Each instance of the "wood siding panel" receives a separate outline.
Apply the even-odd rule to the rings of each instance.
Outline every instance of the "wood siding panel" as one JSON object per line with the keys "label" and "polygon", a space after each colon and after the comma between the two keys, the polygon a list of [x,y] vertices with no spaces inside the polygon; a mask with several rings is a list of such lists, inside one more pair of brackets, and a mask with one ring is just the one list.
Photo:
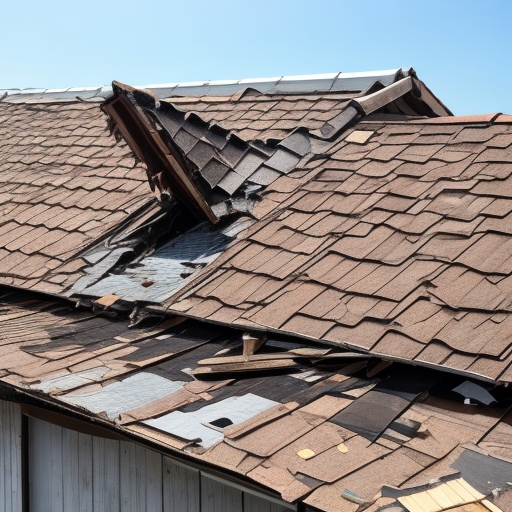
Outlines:
{"label": "wood siding panel", "polygon": [[62,429],[45,422],[30,418],[29,423],[29,478],[30,508],[31,512],[63,512],[63,504]]}
{"label": "wood siding panel", "polygon": [[121,479],[120,483],[121,497],[121,512],[162,512],[162,455],[137,444],[126,442],[121,442],[120,463],[120,467]]}
{"label": "wood siding panel", "polygon": [[264,499],[244,492],[244,512],[289,512],[290,508]]}
{"label": "wood siding panel", "polygon": [[97,437],[92,437],[93,453],[92,457],[94,470],[93,475],[93,487],[94,491],[93,508],[90,510],[99,511],[112,511],[116,512],[120,510],[120,445],[119,441],[110,440]]}
{"label": "wood siding panel", "polygon": [[162,472],[163,456],[155,451],[140,447],[145,451],[146,467],[146,508],[147,512],[162,512],[163,506],[163,491]]}
{"label": "wood siding panel", "polygon": [[63,505],[65,510],[69,510],[74,507],[79,503],[79,464],[77,464],[79,452],[79,448],[78,433],[70,430],[63,430],[62,435],[62,450],[66,455],[63,459],[63,470],[66,477],[63,482]]}
{"label": "wood siding panel", "polygon": [[199,471],[174,463],[170,458],[163,456],[163,512],[200,512],[200,476]]}
{"label": "wood siding panel", "polygon": [[242,491],[202,475],[201,480],[201,512],[239,512],[243,510],[243,495]]}
{"label": "wood siding panel", "polygon": [[[93,440],[92,436],[79,433],[78,436],[78,457],[74,464],[78,463],[79,487],[79,508],[80,512],[90,512],[93,508],[93,496],[94,492],[93,485]],[[64,452],[63,457],[67,456],[66,452]],[[62,431],[66,432],[67,428]]]}
{"label": "wood siding panel", "polygon": [[10,402],[0,401],[0,510],[7,512],[22,512],[22,490],[21,483],[22,479],[21,462],[21,411],[19,405]]}
{"label": "wood siding panel", "polygon": [[[29,421],[29,483],[31,512],[107,512],[241,512],[285,512],[291,508],[267,500],[263,497],[250,495],[235,487],[180,464],[157,452],[134,443],[101,438],[79,433],[32,417]],[[19,508],[4,508],[8,512],[21,512],[21,502]],[[18,408],[19,431],[21,435],[21,415]],[[0,477],[6,473],[0,466]],[[3,442],[0,449],[6,451]],[[21,500],[21,482],[19,494]],[[6,412],[3,416],[5,425]]]}

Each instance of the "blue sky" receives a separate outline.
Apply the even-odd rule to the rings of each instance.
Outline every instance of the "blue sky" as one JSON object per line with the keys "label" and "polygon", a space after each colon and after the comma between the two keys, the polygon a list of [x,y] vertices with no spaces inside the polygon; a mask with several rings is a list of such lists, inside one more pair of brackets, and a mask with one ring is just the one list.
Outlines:
{"label": "blue sky", "polygon": [[38,87],[50,88],[105,85],[115,79],[132,85],[199,80],[234,79],[342,71],[346,72],[413,67],[424,82],[457,115],[494,112],[512,113],[512,96],[509,91],[512,83],[512,3],[508,0],[431,0],[427,1],[383,0],[348,1],[338,0],[254,0],[189,0],[185,2],[145,0],[116,2],[92,0],[78,2],[74,0],[11,0],[1,4],[2,29],[0,35],[2,62],[0,73],[0,89]]}

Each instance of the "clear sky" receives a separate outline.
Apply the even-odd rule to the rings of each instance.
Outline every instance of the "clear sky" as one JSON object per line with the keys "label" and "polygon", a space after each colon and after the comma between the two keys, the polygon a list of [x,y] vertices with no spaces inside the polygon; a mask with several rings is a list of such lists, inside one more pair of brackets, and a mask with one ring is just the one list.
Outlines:
{"label": "clear sky", "polygon": [[0,88],[51,88],[106,85],[117,80],[133,85],[219,79],[235,79],[344,71],[348,72],[413,67],[424,82],[457,115],[496,112],[512,113],[512,0],[506,0],[257,0],[188,0],[184,1],[128,0],[113,2],[109,0],[2,0],[0,4],[2,27],[0,31]]}

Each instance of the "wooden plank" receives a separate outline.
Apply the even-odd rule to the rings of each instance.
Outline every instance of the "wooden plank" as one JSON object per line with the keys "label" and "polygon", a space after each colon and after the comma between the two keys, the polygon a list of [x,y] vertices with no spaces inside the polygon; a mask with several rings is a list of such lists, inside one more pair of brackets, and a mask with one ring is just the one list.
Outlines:
{"label": "wooden plank", "polygon": [[94,498],[93,505],[95,510],[116,511],[120,510],[120,442],[118,441],[94,437],[92,441],[93,464],[94,468],[93,479]]}
{"label": "wooden plank", "polygon": [[202,475],[201,478],[201,512],[238,512],[243,510],[243,495],[242,491]]}
{"label": "wooden plank", "polygon": [[454,508],[452,507],[458,503],[454,504],[451,498],[444,491],[445,486],[441,485],[441,486],[436,487],[426,491],[435,501],[435,502],[439,504],[440,509],[443,510],[449,508]]}
{"label": "wooden plank", "polygon": [[368,115],[386,105],[390,103],[412,90],[413,84],[411,77],[406,77],[383,89],[375,93],[364,96],[352,101],[358,104],[362,108],[366,115]]}
{"label": "wooden plank", "polygon": [[479,499],[483,499],[485,497],[479,493],[475,497],[474,493],[476,491],[468,489],[467,486],[463,485],[463,479],[457,479],[455,480],[447,481],[446,485],[462,498],[463,504],[470,503]]}
{"label": "wooden plank", "polygon": [[22,512],[21,463],[21,411],[19,405],[4,401],[0,401],[0,509],[9,512]]}
{"label": "wooden plank", "polygon": [[141,474],[141,469],[143,470],[137,462],[136,444],[128,442],[121,442],[120,447],[120,480],[121,512],[135,512],[144,510],[143,503],[145,504],[145,492],[142,496],[141,481],[145,478],[145,474]]}
{"label": "wooden plank", "polygon": [[63,463],[62,444],[63,428],[49,424],[50,438],[50,469],[50,488],[51,508],[52,512],[64,512],[63,495]]}
{"label": "wooden plank", "polygon": [[202,376],[236,372],[257,371],[266,371],[276,369],[296,367],[297,363],[292,360],[284,359],[286,360],[262,361],[250,361],[243,363],[236,363],[218,364],[211,367],[210,366],[200,367],[191,372],[192,375],[197,376]]}
{"label": "wooden plank", "polygon": [[[93,437],[87,434],[77,433],[78,437],[78,456],[74,463],[78,465],[79,499],[79,507],[74,509],[83,512],[87,512],[94,509],[93,504]],[[64,457],[68,458],[68,454],[64,453]],[[71,509],[65,508],[66,511]],[[67,432],[65,428],[63,432]]]}
{"label": "wooden plank", "polygon": [[201,508],[200,495],[200,475],[198,471],[175,463],[170,458],[163,456],[163,512],[200,512]]}
{"label": "wooden plank", "polygon": [[484,500],[481,502],[483,506],[484,506],[491,512],[503,512],[502,510],[491,502],[487,500]]}
{"label": "wooden plank", "polygon": [[[211,222],[215,224],[218,220],[208,204],[180,164],[172,154],[160,136],[142,112],[126,98],[122,96],[102,107],[114,120],[123,136],[130,147],[155,175],[162,170],[162,166],[166,171],[166,177],[170,181],[174,193],[178,192],[184,204],[190,208],[199,218],[205,217]],[[119,88],[126,90],[127,86],[118,83]],[[144,143],[144,149],[140,144]]]}
{"label": "wooden plank", "polygon": [[[213,365],[235,363],[245,363],[255,361],[264,361],[279,360],[299,358],[316,359],[326,357],[331,349],[321,349],[306,348],[302,349],[296,349],[284,352],[280,352],[259,354],[247,355],[229,356],[208,358],[198,361],[198,364],[203,365]],[[367,358],[368,356],[363,354],[349,353],[337,353],[330,356],[342,359],[347,358],[362,357]]]}
{"label": "wooden plank", "polygon": [[61,428],[39,420],[31,419],[29,425],[29,472],[30,506],[31,512],[64,512],[63,505],[63,483],[62,478],[63,474],[62,461],[62,432]]}
{"label": "wooden plank", "polygon": [[465,478],[461,478],[456,480],[466,491],[466,492],[472,496],[474,501],[478,501],[484,499],[485,497],[483,494],[479,492],[475,489],[468,483],[463,479]]}

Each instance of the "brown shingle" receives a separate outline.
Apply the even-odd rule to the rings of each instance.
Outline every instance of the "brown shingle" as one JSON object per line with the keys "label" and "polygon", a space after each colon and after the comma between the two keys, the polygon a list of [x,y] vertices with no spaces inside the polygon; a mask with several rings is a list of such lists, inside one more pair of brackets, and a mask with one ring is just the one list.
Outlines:
{"label": "brown shingle", "polygon": [[[75,207],[77,203],[88,211],[79,225],[97,222],[105,216],[101,211],[98,215],[90,208],[95,193],[99,196],[105,192],[91,192],[106,182],[111,169],[109,162],[123,167],[126,201],[144,175],[143,167],[135,166],[125,144],[116,145],[114,138],[108,136],[106,118],[97,104],[73,103],[57,104],[41,104],[36,115],[25,105],[2,105],[0,112],[9,111],[9,133],[13,136],[9,139],[17,145],[2,145],[1,154],[11,160],[13,155],[19,155],[17,172],[13,177],[2,171],[0,182],[0,191],[16,190],[16,200],[20,205],[19,212],[12,211],[12,219],[18,218],[21,222],[37,226],[30,238],[22,238],[23,232],[16,233],[16,246],[30,255],[55,243],[55,237],[63,239],[65,233],[53,230],[77,215]],[[28,260],[24,266],[18,268],[19,272],[34,272],[42,260],[40,256],[35,257],[32,265]],[[79,249],[73,243],[81,244],[76,235],[68,240],[71,245],[63,249],[67,252]],[[97,228],[94,232],[101,235],[110,227],[106,224]],[[53,282],[65,282],[54,274],[51,278]],[[7,245],[10,240],[5,236],[2,241]],[[52,290],[58,290],[59,286],[52,285]],[[24,225],[23,230],[28,231],[29,225]],[[127,185],[132,178],[134,185]],[[19,181],[12,181],[18,175]],[[19,183],[13,190],[13,183]],[[43,289],[43,283],[37,287]]]}
{"label": "brown shingle", "polygon": [[295,312],[297,311],[322,292],[322,287],[314,284],[305,283],[298,286],[288,286],[283,289],[279,297],[274,300],[267,306],[249,318],[253,321],[260,324],[278,328],[280,327],[293,317]]}

